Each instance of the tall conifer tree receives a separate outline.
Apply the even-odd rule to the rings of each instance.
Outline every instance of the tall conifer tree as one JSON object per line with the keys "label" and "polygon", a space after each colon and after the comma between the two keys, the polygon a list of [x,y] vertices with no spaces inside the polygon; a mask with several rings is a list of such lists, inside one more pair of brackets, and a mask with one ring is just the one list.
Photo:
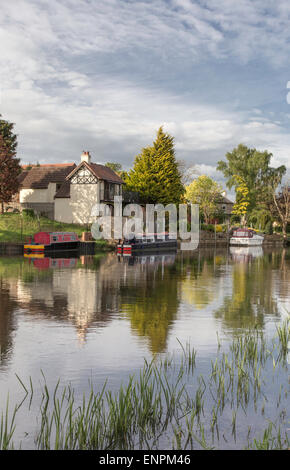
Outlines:
{"label": "tall conifer tree", "polygon": [[136,157],[133,169],[129,173],[128,177],[126,181],[126,185],[129,191],[136,191],[139,193],[141,202],[146,203],[160,203],[165,205],[171,203],[177,204],[181,202],[182,197],[184,193],[184,187],[181,180],[181,176],[175,156],[174,143],[174,138],[168,134],[164,132],[161,126],[157,132],[157,136],[152,146],[145,147],[141,153]]}

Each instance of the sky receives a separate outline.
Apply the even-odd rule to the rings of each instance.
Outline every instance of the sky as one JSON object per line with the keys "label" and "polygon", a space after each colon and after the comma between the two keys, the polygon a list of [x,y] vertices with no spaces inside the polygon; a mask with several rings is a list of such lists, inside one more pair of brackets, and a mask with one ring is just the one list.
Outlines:
{"label": "sky", "polygon": [[120,162],[125,170],[132,167],[135,156],[155,139],[157,130],[161,126],[175,138],[176,157],[188,166],[194,165],[199,174],[208,174],[223,183],[223,175],[216,171],[217,162],[240,143],[273,153],[272,166],[284,164],[289,167],[290,131],[290,4],[288,0],[127,0],[0,0],[0,115],[14,124],[18,139],[18,155],[23,163],[79,162],[82,150],[89,150],[95,163]]}

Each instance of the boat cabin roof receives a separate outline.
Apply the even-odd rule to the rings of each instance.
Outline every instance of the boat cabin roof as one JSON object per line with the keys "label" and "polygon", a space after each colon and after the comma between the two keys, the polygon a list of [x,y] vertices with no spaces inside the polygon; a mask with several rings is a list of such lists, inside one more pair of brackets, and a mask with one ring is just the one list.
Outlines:
{"label": "boat cabin roof", "polygon": [[233,233],[233,236],[240,237],[252,237],[256,232],[253,230],[246,228],[237,228],[239,229],[235,229]]}
{"label": "boat cabin roof", "polygon": [[43,231],[45,232],[39,232],[35,234],[35,236],[38,235],[49,235],[53,236],[64,235],[76,235],[76,233],[74,232],[49,232]]}

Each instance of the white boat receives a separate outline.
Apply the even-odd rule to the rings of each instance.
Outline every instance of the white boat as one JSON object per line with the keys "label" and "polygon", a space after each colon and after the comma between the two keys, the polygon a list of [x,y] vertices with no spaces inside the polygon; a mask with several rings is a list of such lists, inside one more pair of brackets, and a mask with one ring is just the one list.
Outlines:
{"label": "white boat", "polygon": [[245,228],[239,228],[234,231],[232,236],[230,239],[230,245],[241,246],[258,246],[262,245],[265,236],[257,234],[254,230],[253,230]]}

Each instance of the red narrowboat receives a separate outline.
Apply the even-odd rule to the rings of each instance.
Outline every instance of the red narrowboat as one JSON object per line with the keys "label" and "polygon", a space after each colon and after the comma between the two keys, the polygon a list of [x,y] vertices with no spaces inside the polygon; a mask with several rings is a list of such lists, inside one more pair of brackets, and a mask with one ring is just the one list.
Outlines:
{"label": "red narrowboat", "polygon": [[73,232],[39,232],[34,235],[33,240],[31,238],[24,246],[24,254],[30,254],[47,253],[57,251],[73,250],[77,250],[80,245],[80,241],[77,234]]}

